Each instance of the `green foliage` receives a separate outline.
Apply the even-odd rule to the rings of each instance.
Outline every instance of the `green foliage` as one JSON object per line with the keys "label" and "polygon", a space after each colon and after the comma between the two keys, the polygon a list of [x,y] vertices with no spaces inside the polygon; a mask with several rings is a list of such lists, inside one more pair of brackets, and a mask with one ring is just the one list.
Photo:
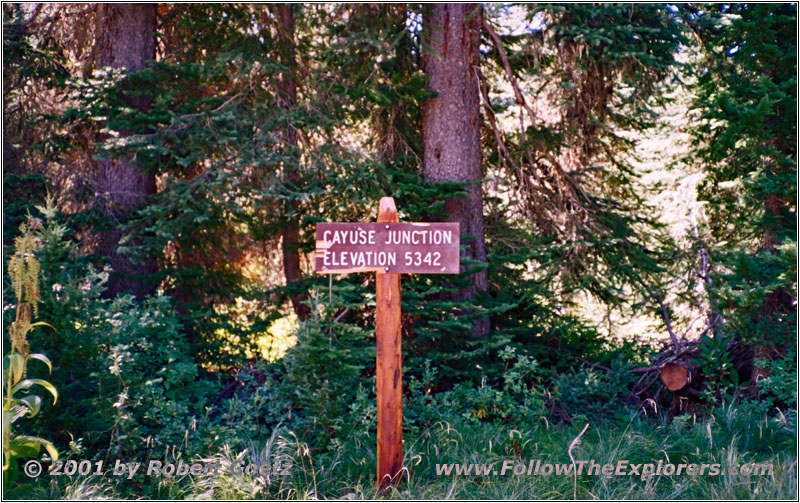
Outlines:
{"label": "green foliage", "polygon": [[[97,371],[107,372],[108,366],[99,355],[105,350],[107,341],[105,329],[98,325],[108,301],[100,298],[109,272],[96,270],[85,257],[78,254],[77,246],[69,238],[71,232],[51,205],[37,208],[44,221],[38,232],[39,247],[36,255],[41,264],[42,278],[39,290],[41,294],[40,316],[52,321],[54,329],[47,333],[35,332],[30,335],[31,343],[50,356],[57,364],[53,370],[53,379],[60,384],[62,399],[59,407],[36,419],[37,429],[57,432],[57,443],[66,443],[71,440],[70,433],[78,433],[75,438],[86,437],[89,446],[107,445],[107,439],[101,440],[93,436],[110,428],[107,413],[84,415],[83,410],[102,410],[97,401],[98,384],[91,374]],[[12,300],[4,298],[6,306]]]}
{"label": "green foliage", "polygon": [[29,174],[19,175],[4,169],[3,176],[3,184],[4,194],[3,207],[6,214],[3,231],[3,243],[11,243],[19,234],[21,225],[25,223],[30,215],[36,212],[36,205],[43,203],[46,197],[48,182],[47,178],[40,174]]}
{"label": "green foliage", "polygon": [[791,414],[791,410],[797,406],[797,396],[795,392],[797,384],[797,363],[795,350],[789,350],[784,357],[770,360],[766,359],[756,359],[755,364],[766,369],[767,376],[758,381],[758,387],[762,394],[760,398],[762,410],[767,411],[775,406],[784,413]]}
{"label": "green foliage", "polygon": [[[190,494],[213,499],[255,499],[279,492],[288,475],[294,467],[295,459],[304,457],[301,453],[304,447],[294,435],[277,427],[263,445],[250,441],[248,447],[238,452],[233,451],[227,446],[218,453],[201,459],[202,463],[218,465],[219,469],[213,475],[195,478],[187,489]],[[267,467],[253,474],[249,474],[234,468],[250,466]]]}
{"label": "green foliage", "polygon": [[114,419],[109,448],[116,454],[134,454],[149,448],[158,449],[180,445],[187,449],[196,439],[197,432],[190,426],[196,422],[210,391],[205,382],[198,378],[198,369],[191,357],[169,299],[163,296],[151,297],[139,305],[130,295],[114,299],[100,323],[107,331],[109,348],[102,356],[106,361],[108,376],[119,383],[105,392],[112,392],[115,399],[112,405]]}
{"label": "green foliage", "polygon": [[[35,37],[26,12],[31,12],[22,4],[9,4],[2,5],[3,28],[2,32],[3,46],[3,167],[4,187],[7,179],[21,178],[33,184],[27,188],[42,196],[41,186],[36,187],[36,182],[41,182],[39,164],[53,152],[46,148],[42,138],[55,132],[52,122],[42,120],[49,106],[47,94],[62,87],[68,75],[65,58],[61,56],[59,40],[50,33],[40,33]],[[25,205],[33,194],[29,192],[26,197],[10,197],[4,193],[4,204],[12,208],[17,205]],[[17,221],[9,222],[14,229],[24,220],[24,216]],[[4,232],[7,224],[4,220]]]}
{"label": "green foliage", "polygon": [[[46,333],[34,332],[30,334],[30,345],[44,349],[58,364],[52,369],[55,382],[62,383],[58,408],[33,418],[32,427],[38,431],[58,431],[58,441],[79,441],[97,457],[109,449],[118,455],[135,457],[149,450],[181,445],[190,452],[196,446],[199,433],[190,426],[202,415],[206,398],[211,392],[189,353],[182,327],[168,298],[159,295],[138,303],[128,296],[109,300],[100,297],[108,273],[96,271],[77,255],[75,245],[67,238],[70,229],[60,222],[52,203],[38,209],[43,217],[33,238],[24,233],[17,241],[23,244],[36,243],[36,248],[17,258],[15,271],[28,267],[33,260],[40,264],[41,278],[36,279],[37,289],[30,287],[30,281],[15,279],[27,296],[39,291],[41,298],[39,315],[53,320],[54,331]],[[24,380],[28,387],[38,381]],[[87,416],[86,410],[95,411]]]}
{"label": "green foliage", "polygon": [[355,401],[361,379],[374,364],[374,329],[361,324],[334,322],[334,316],[346,309],[358,309],[365,305],[374,304],[374,300],[369,301],[363,289],[354,285],[345,284],[329,290],[334,303],[326,305],[324,311],[314,310],[311,318],[300,325],[297,335],[298,343],[280,362],[285,371],[283,392],[285,396],[302,415],[296,426],[303,439],[317,445],[323,445],[332,437],[340,437],[350,430],[348,410]]}
{"label": "green foliage", "polygon": [[697,93],[694,108],[700,117],[693,132],[694,158],[702,164],[707,176],[698,190],[705,202],[709,236],[707,244],[714,269],[712,299],[725,321],[725,333],[754,346],[779,346],[794,345],[796,326],[796,204],[797,194],[796,173],[797,63],[796,32],[797,6],[788,4],[733,4],[704,8],[702,12],[690,10],[688,22],[698,34],[703,46],[703,65],[698,73]]}
{"label": "green foliage", "polygon": [[[629,372],[631,364],[614,359],[609,370],[582,367],[574,370],[561,373],[552,380],[551,391],[553,406],[551,421],[560,420],[570,421],[574,424],[579,424],[582,417],[592,422],[617,421],[625,420],[641,403],[631,403],[628,394],[637,377]],[[614,408],[608,405],[615,404]]]}
{"label": "green foliage", "polygon": [[[375,498],[374,274],[310,276],[315,224],[321,221],[371,221],[380,196],[394,196],[403,221],[440,221],[445,199],[464,195],[465,184],[425,184],[418,175],[422,155],[421,114],[429,94],[421,65],[420,8],[416,5],[294,5],[294,55],[286,43],[276,7],[262,4],[165,4],[158,7],[158,59],[139,73],[95,68],[86,59],[93,16],[55,4],[4,5],[4,244],[18,246],[4,277],[5,325],[12,351],[4,360],[4,467],[68,444],[71,458],[218,462],[224,467],[214,475],[111,482],[78,477],[51,482],[21,480],[3,496],[58,498]],[[697,498],[796,497],[796,265],[796,7],[791,5],[538,4],[484,6],[527,103],[536,111],[518,121],[504,63],[493,39],[484,38],[476,76],[483,92],[484,204],[488,264],[466,263],[464,274],[402,276],[405,483],[388,494],[392,498]],[[698,361],[707,384],[705,417],[679,416],[669,425],[654,394],[656,417],[644,417],[630,391],[641,382],[630,367],[646,365],[647,343],[611,341],[581,315],[584,293],[630,319],[659,296],[670,306],[675,282],[695,286],[694,259],[701,246],[711,255],[709,310],[726,320],[700,341]],[[667,236],[636,167],[639,141],[659,121],[670,80],[693,66],[694,117],[691,164],[706,170],[701,195],[707,217],[688,257]],[[578,459],[649,461],[661,451],[673,461],[775,462],[774,478],[485,478],[435,476],[435,463],[491,462],[511,458],[567,462],[571,445]],[[158,189],[137,211],[114,221],[94,210],[93,163],[122,157],[157,175]],[[142,299],[109,296],[105,286],[110,271],[93,252],[96,234],[111,230],[125,233],[117,252],[158,263],[158,293]],[[303,298],[312,314],[284,331],[287,340],[297,340],[276,362],[259,359],[263,335],[287,316],[289,296]],[[756,358],[762,377],[740,402],[730,341],[766,346],[777,358]],[[281,250],[287,227],[297,223],[303,280],[284,286]],[[453,300],[480,267],[488,267],[489,289],[470,300]],[[228,468],[241,461],[278,466],[286,472],[269,476],[233,474]],[[689,28],[700,42],[701,59],[682,64]],[[488,317],[493,321],[489,337],[471,336],[472,322]],[[297,83],[297,103],[286,103],[281,89],[290,75]],[[35,331],[25,303],[56,329]],[[51,384],[26,373],[49,363],[52,357]],[[506,29],[512,13],[524,16],[523,30]],[[30,391],[43,389],[58,397],[58,408]],[[585,420],[590,426],[579,446],[575,441]],[[131,98],[148,102],[146,109],[131,108]],[[25,435],[13,435],[26,415]]]}
{"label": "green foliage", "polygon": [[[694,499],[726,498],[745,499],[755,494],[778,499],[792,499],[796,491],[793,464],[796,445],[795,429],[786,423],[767,419],[753,412],[733,407],[716,408],[706,422],[694,422],[690,416],[680,416],[671,424],[633,414],[623,420],[591,425],[572,452],[576,460],[594,460],[599,463],[614,463],[621,459],[634,463],[655,463],[661,460],[675,463],[720,463],[723,468],[742,463],[767,463],[772,465],[774,476],[739,475],[707,476],[666,475],[645,477],[609,477],[584,475],[580,477],[437,475],[436,465],[444,463],[494,463],[498,469],[505,460],[518,460],[525,465],[531,459],[552,463],[569,463],[568,449],[580,432],[583,424],[527,427],[490,422],[475,423],[464,418],[435,422],[430,427],[406,437],[404,465],[407,469],[407,479],[384,496],[393,499],[566,499],[596,496],[608,499],[667,499],[676,495]],[[229,466],[238,460],[287,468],[279,474],[246,476],[223,471],[202,476],[167,479],[150,493],[160,498],[205,498],[209,497],[287,499],[294,497],[328,499],[375,498],[374,441],[351,436],[337,449],[321,452],[282,428],[245,448],[219,448],[201,459],[219,461]]]}
{"label": "green foliage", "polygon": [[265,432],[277,427],[282,423],[291,423],[297,414],[292,399],[282,381],[282,377],[276,371],[275,366],[260,362],[240,370],[233,379],[225,385],[225,390],[232,390],[231,396],[225,392],[219,393],[215,399],[210,402],[203,420],[199,422],[199,427],[205,431],[209,438],[221,440],[234,449],[244,449],[257,439],[263,438]]}
{"label": "green foliage", "polygon": [[[523,113],[521,123],[530,125],[521,130],[502,133],[509,136],[504,153],[496,152],[498,165],[508,171],[508,187],[515,197],[507,207],[499,207],[500,218],[515,210],[523,212],[526,225],[539,235],[551,238],[548,252],[553,263],[542,264],[552,273],[557,272],[565,297],[575,292],[587,292],[609,306],[638,310],[642,296],[648,302],[650,288],[661,292],[675,269],[677,254],[674,244],[668,239],[647,200],[648,189],[641,184],[635,168],[637,137],[654,127],[657,114],[664,102],[663,93],[681,66],[675,57],[686,38],[678,17],[664,4],[531,4],[524,7],[529,30],[518,35],[503,37],[505,51],[509,53],[510,71],[536,89],[526,98],[531,104],[543,100],[557,103],[554,114],[546,119]],[[497,50],[489,54],[496,61],[501,60]],[[502,64],[494,71],[506,73]],[[498,114],[506,109],[498,104]]]}
{"label": "green foliage", "polygon": [[58,452],[55,446],[50,441],[40,437],[23,435],[14,432],[13,425],[20,419],[26,416],[32,418],[39,414],[43,401],[41,397],[35,394],[28,394],[24,396],[19,396],[21,392],[26,392],[34,386],[39,386],[52,394],[54,406],[58,397],[56,389],[51,383],[43,379],[35,378],[23,378],[27,373],[29,361],[33,359],[39,360],[47,364],[49,369],[53,367],[50,362],[44,355],[38,354],[23,355],[14,351],[4,356],[4,366],[3,381],[4,385],[3,408],[3,477],[6,484],[13,482],[18,474],[18,462],[25,459],[39,457],[41,450],[45,449],[51,460],[58,460]]}
{"label": "green foliage", "polygon": [[541,368],[534,359],[521,355],[517,355],[514,349],[508,348],[499,352],[499,359],[505,367],[501,382],[496,384],[489,381],[484,377],[478,385],[467,382],[457,384],[448,391],[433,393],[436,371],[427,360],[421,379],[411,378],[409,384],[410,397],[404,411],[405,424],[414,432],[421,432],[442,421],[453,421],[473,425],[495,423],[511,424],[521,427],[534,427],[543,423],[542,419],[547,413]]}
{"label": "green foliage", "polygon": [[14,321],[8,326],[10,351],[3,356],[3,479],[6,484],[13,482],[18,473],[18,460],[38,457],[43,447],[54,461],[58,458],[58,451],[50,441],[39,437],[20,434],[14,431],[13,424],[25,416],[32,418],[39,414],[44,400],[38,395],[28,391],[36,385],[52,394],[54,406],[58,399],[58,393],[54,385],[44,379],[28,377],[28,365],[31,360],[37,360],[45,364],[52,374],[52,363],[44,354],[31,353],[27,335],[37,326],[53,327],[45,322],[32,322],[31,312],[37,313],[40,296],[39,284],[41,273],[40,264],[36,256],[38,238],[33,227],[37,225],[32,220],[21,226],[21,234],[15,239],[15,250],[8,262],[7,271],[16,300]]}
{"label": "green foliage", "polygon": [[[404,369],[420,377],[426,359],[437,362],[440,382],[436,385],[446,388],[456,382],[472,380],[478,366],[506,344],[508,339],[500,335],[484,338],[471,336],[471,329],[474,320],[499,315],[507,311],[513,304],[486,293],[469,300],[454,300],[454,294],[467,286],[474,271],[487,265],[464,261],[465,271],[458,275],[404,275],[402,279],[402,311],[406,316],[403,328]],[[389,169],[385,191],[393,195],[399,210],[401,221],[444,221],[444,203],[447,198],[465,196],[464,183],[447,183],[427,184],[417,175],[400,164]],[[490,373],[493,379],[499,376],[500,367],[496,366]],[[465,238],[461,244],[468,245]]]}
{"label": "green foliage", "polygon": [[730,400],[730,394],[739,385],[739,375],[734,366],[733,358],[729,350],[731,339],[720,336],[710,336],[703,333],[697,347],[699,355],[691,360],[698,365],[706,382],[704,392],[709,401],[714,402],[716,398],[721,396]]}
{"label": "green foliage", "polygon": [[[205,6],[172,7],[163,21],[167,58],[133,75],[102,70],[87,78],[72,80],[77,102],[62,115],[62,123],[72,128],[90,128],[101,119],[108,133],[100,146],[99,157],[130,157],[143,169],[157,171],[165,186],[136,214],[116,223],[129,233],[118,252],[158,260],[160,280],[167,294],[177,300],[194,356],[212,368],[229,368],[242,361],[237,355],[253,350],[251,334],[266,330],[290,292],[303,295],[312,287],[312,280],[282,288],[281,275],[271,267],[281,233],[288,221],[300,221],[300,253],[313,251],[313,225],[319,221],[363,220],[381,193],[385,167],[336,138],[353,125],[353,115],[363,102],[361,92],[338,81],[326,87],[319,84],[331,81],[334,50],[344,46],[304,37],[313,16],[329,16],[324,10],[308,12],[308,17],[298,17],[298,65],[308,65],[310,76],[289,68],[274,54],[281,49],[275,37],[280,29],[269,5]],[[298,81],[300,102],[291,109],[277,106],[279,84],[289,70]],[[241,298],[252,306],[243,323],[229,316]],[[135,94],[147,99],[151,106],[144,112],[130,108],[125,101]],[[301,145],[287,145],[283,137],[287,126],[301,131]],[[229,351],[217,335],[223,331],[242,343]],[[392,94],[394,100],[401,100],[414,89]],[[205,20],[225,19],[211,28]],[[417,76],[415,88],[422,88],[421,77]],[[99,229],[110,222],[99,222],[92,227]]]}

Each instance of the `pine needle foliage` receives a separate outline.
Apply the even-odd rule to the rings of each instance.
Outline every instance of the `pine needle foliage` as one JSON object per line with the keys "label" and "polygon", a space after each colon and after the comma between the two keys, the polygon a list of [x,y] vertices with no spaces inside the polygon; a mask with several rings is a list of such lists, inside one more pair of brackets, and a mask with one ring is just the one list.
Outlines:
{"label": "pine needle foliage", "polygon": [[797,92],[797,6],[789,4],[729,4],[694,8],[688,14],[688,22],[700,41],[703,60],[698,76],[697,95],[693,107],[698,119],[693,129],[693,159],[700,163],[706,175],[698,191],[705,204],[707,224],[702,238],[709,250],[712,272],[707,281],[714,305],[725,321],[722,331],[757,347],[780,348],[795,345],[797,284],[796,279],[797,233]]}

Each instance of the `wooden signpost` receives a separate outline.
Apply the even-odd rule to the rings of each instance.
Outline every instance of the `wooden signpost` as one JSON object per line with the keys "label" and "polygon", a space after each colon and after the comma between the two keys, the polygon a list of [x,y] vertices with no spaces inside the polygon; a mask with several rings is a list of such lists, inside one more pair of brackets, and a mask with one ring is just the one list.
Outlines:
{"label": "wooden signpost", "polygon": [[376,271],[376,373],[377,413],[377,473],[379,489],[383,489],[398,480],[402,465],[402,402],[400,273],[432,274],[459,274],[460,233],[458,223],[399,223],[394,201],[390,196],[380,199],[377,223],[319,223],[316,227],[316,272],[325,274]]}

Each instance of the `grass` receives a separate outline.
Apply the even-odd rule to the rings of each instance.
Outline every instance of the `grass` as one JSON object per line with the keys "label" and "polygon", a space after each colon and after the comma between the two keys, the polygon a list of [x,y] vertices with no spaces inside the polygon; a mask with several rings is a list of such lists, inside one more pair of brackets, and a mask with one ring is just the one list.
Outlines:
{"label": "grass", "polygon": [[[684,415],[669,423],[633,413],[628,422],[594,424],[590,421],[557,426],[546,425],[523,431],[499,424],[439,421],[412,438],[405,438],[404,482],[383,494],[376,494],[374,436],[354,436],[324,452],[314,451],[293,433],[282,429],[273,431],[268,439],[236,452],[227,447],[201,461],[222,463],[223,467],[215,476],[150,477],[132,485],[121,480],[76,477],[28,484],[24,497],[99,499],[110,498],[223,499],[533,499],[797,499],[796,416],[759,417],[742,405],[721,407],[703,422]],[[494,463],[499,468],[505,459],[527,464],[530,459],[553,463],[570,463],[569,451],[571,444],[573,459],[609,463],[624,459],[636,464],[667,460],[672,463],[720,463],[723,468],[736,463],[771,463],[774,475],[634,476],[573,475],[569,476],[514,476],[436,475],[436,463]],[[247,464],[276,464],[288,469],[286,475],[234,475],[229,468],[238,460]],[[576,440],[587,423],[586,432]]]}

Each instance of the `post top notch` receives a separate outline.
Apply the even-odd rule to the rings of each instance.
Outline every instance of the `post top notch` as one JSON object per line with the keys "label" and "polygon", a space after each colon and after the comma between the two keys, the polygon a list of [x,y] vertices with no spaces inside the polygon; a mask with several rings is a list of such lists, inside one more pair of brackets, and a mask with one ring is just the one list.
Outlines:
{"label": "post top notch", "polygon": [[380,200],[378,214],[378,222],[391,222],[398,222],[398,218],[396,206],[393,197],[382,197]]}
{"label": "post top notch", "polygon": [[380,198],[379,207],[379,211],[390,210],[396,211],[396,206],[393,198],[388,196]]}

